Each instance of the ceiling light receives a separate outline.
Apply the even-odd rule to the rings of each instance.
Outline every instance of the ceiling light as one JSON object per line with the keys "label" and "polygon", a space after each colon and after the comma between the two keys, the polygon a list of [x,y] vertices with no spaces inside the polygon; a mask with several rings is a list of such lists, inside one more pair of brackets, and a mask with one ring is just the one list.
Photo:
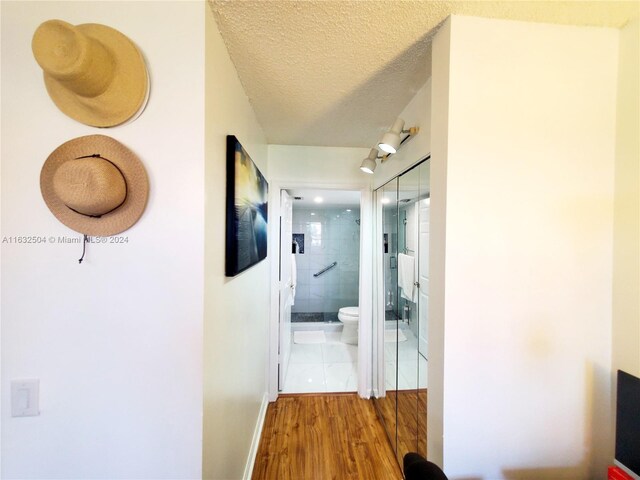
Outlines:
{"label": "ceiling light", "polygon": [[369,153],[368,157],[363,160],[360,169],[364,172],[372,175],[377,165],[376,160],[378,157],[378,149],[372,148]]}
{"label": "ceiling light", "polygon": [[317,203],[321,203],[323,202],[323,198],[318,196],[314,198],[314,202]]}
{"label": "ceiling light", "polygon": [[401,141],[400,135],[403,131],[404,124],[404,120],[398,117],[394,123],[391,129],[385,133],[382,139],[378,146],[381,150],[387,153],[394,154],[396,153]]}
{"label": "ceiling light", "polygon": [[[383,163],[391,154],[395,154],[404,143],[419,132],[419,127],[412,127],[408,129],[404,129],[404,120],[400,118],[397,118],[390,130],[384,134],[381,141],[378,145],[379,148],[387,154],[381,158]],[[401,134],[407,134],[402,139]]]}
{"label": "ceiling light", "polygon": [[351,209],[346,209],[346,212],[351,212]]}

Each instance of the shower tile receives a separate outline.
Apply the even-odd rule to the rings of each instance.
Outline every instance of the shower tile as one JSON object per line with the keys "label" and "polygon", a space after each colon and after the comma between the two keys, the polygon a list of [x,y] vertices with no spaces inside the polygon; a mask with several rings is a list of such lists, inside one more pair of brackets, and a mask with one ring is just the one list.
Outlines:
{"label": "shower tile", "polygon": [[308,300],[309,296],[310,288],[308,284],[301,283],[299,280],[296,286],[295,301],[296,304],[301,301]]}
{"label": "shower tile", "polygon": [[309,310],[307,311],[314,312],[318,312],[322,310],[323,303],[322,299],[315,298],[311,298],[309,301]]}
{"label": "shower tile", "polygon": [[331,312],[331,317],[335,317],[335,321],[338,321],[337,317],[337,313],[341,305],[339,305],[339,300],[332,296],[328,296],[325,300],[324,309],[325,312]]}
{"label": "shower tile", "polygon": [[357,280],[354,282],[340,282],[340,294],[342,298],[358,298],[359,286]]}
{"label": "shower tile", "polygon": [[338,295],[340,291],[339,283],[330,281],[324,283],[325,294],[329,297],[334,297]]}
{"label": "shower tile", "polygon": [[340,279],[340,283],[344,285],[344,286],[358,284],[359,278],[359,273],[357,272],[341,272]]}
{"label": "shower tile", "polygon": [[324,239],[317,239],[308,245],[305,245],[305,255],[308,254],[312,256],[324,255],[324,243],[325,243]]}
{"label": "shower tile", "polygon": [[323,253],[326,255],[336,257],[340,254],[340,241],[336,239],[326,239],[324,244],[324,248]]}
{"label": "shower tile", "polygon": [[310,322],[319,322],[323,321],[323,314],[316,312],[310,312],[306,313],[295,313],[295,319],[292,315],[292,322],[297,322],[301,323]]}
{"label": "shower tile", "polygon": [[[324,284],[338,282],[340,274],[340,266],[339,261],[336,266],[322,274],[317,280],[322,280]],[[325,266],[327,266],[338,260],[331,260],[330,258]]]}
{"label": "shower tile", "polygon": [[327,263],[327,259],[325,255],[321,253],[310,253],[309,258],[309,268],[314,273],[324,268],[333,261]]}
{"label": "shower tile", "polygon": [[296,295],[295,302],[293,306],[292,307],[292,313],[296,313],[301,312],[301,313],[308,312],[310,311],[309,306],[309,302],[308,298],[299,297],[297,293]]}
{"label": "shower tile", "polygon": [[358,258],[352,255],[341,253],[338,260],[341,267],[341,272],[358,272],[359,270]]}
{"label": "shower tile", "polygon": [[325,288],[324,283],[316,283],[309,286],[309,296],[311,300],[322,299],[324,299],[325,295]]}
{"label": "shower tile", "polygon": [[[299,273],[302,268],[303,269],[308,268],[309,264],[309,255],[305,253],[306,254],[298,254],[294,257],[296,257],[296,264]],[[297,275],[300,276],[300,273]]]}
{"label": "shower tile", "polygon": [[311,269],[305,268],[300,268],[300,266],[298,266],[297,271],[297,284],[300,285],[309,285],[310,281],[311,273]]}
{"label": "shower tile", "polygon": [[354,256],[359,256],[360,243],[358,238],[353,238],[349,237],[340,239],[341,245],[340,249],[340,253],[344,255]]}

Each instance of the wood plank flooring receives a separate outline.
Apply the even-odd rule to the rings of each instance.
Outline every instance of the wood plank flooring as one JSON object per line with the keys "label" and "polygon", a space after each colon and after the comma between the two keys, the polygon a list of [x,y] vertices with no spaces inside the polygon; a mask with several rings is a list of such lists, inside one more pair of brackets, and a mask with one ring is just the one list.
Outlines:
{"label": "wood plank flooring", "polygon": [[326,394],[296,395],[279,395],[278,401],[269,404],[252,477],[257,480],[402,480],[402,474],[371,401],[362,399],[355,394]]}
{"label": "wood plank flooring", "polygon": [[401,390],[397,391],[391,390],[386,392],[386,396],[375,401],[393,444],[396,440],[396,417],[397,419],[397,455],[400,463],[407,452],[417,452],[427,458],[427,431],[426,427],[427,405],[427,388],[418,390]]}

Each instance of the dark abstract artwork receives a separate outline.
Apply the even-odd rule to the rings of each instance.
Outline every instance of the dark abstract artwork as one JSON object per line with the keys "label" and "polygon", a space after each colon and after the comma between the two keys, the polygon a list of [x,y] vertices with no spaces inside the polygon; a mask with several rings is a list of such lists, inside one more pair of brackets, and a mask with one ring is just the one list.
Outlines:
{"label": "dark abstract artwork", "polygon": [[227,136],[227,184],[226,207],[226,243],[225,276],[234,276],[266,258],[267,252],[268,185],[266,180],[235,136]]}

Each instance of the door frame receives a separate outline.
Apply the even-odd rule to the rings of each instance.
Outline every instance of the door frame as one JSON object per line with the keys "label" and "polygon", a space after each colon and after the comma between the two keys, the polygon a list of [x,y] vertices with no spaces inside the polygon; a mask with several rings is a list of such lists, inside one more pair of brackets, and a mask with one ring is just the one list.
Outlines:
{"label": "door frame", "polygon": [[[280,211],[283,212],[283,204],[289,203],[289,225],[286,226],[282,216],[279,217],[279,261],[280,265],[279,272],[279,286],[278,291],[279,299],[279,333],[278,337],[279,341],[279,356],[284,355],[284,362],[287,367],[290,358],[291,346],[291,311],[292,291],[294,286],[291,275],[291,271],[292,262],[291,258],[285,258],[285,268],[283,268],[283,257],[285,257],[285,250],[291,256],[291,242],[283,241],[283,234],[292,233],[292,221],[293,199],[285,190],[280,190]],[[283,381],[286,376],[286,368],[278,370],[278,386]],[[289,343],[283,348],[283,339],[289,336]],[[287,281],[285,285],[282,285],[283,278]],[[284,199],[285,195],[287,198],[286,202]],[[288,267],[288,276],[286,271]],[[290,310],[286,313],[287,308]]]}
{"label": "door frame", "polygon": [[371,185],[355,184],[328,184],[308,182],[271,181],[269,189],[269,215],[268,238],[270,262],[270,302],[268,344],[268,360],[266,364],[267,391],[269,402],[275,401],[278,397],[279,299],[280,240],[280,190],[285,189],[315,189],[360,191],[360,249],[359,272],[359,296],[360,318],[358,342],[358,395],[363,398],[370,398],[372,390],[372,352],[373,280],[373,208]]}

